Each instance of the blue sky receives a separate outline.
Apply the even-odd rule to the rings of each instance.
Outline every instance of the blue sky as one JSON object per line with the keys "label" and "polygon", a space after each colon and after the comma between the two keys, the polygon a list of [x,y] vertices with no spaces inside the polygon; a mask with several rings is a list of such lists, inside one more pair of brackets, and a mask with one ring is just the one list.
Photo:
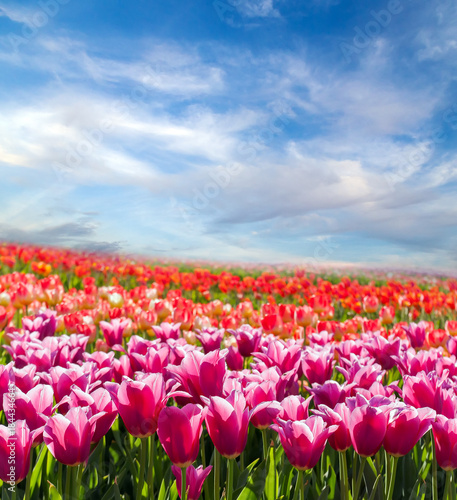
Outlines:
{"label": "blue sky", "polygon": [[399,0],[360,2],[329,0],[304,1],[242,0],[137,2],[72,0],[0,1],[0,97],[1,239],[166,257],[320,265],[346,262],[374,266],[455,269],[457,262],[457,35],[457,9],[454,1]]}

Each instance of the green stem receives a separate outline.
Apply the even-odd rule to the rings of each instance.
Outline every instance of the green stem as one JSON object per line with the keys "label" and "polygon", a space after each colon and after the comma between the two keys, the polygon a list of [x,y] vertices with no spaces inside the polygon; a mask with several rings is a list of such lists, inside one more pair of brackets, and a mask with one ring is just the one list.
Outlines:
{"label": "green stem", "polygon": [[353,500],[357,500],[358,498],[359,493],[362,480],[363,476],[364,467],[367,460],[367,458],[365,457],[361,457],[360,467],[358,472],[357,481],[355,485],[355,489],[353,491]]}
{"label": "green stem", "polygon": [[63,494],[63,465],[60,461],[58,464],[58,476],[57,487],[58,491],[62,496]]}
{"label": "green stem", "polygon": [[443,496],[443,500],[451,500],[451,494],[450,496],[451,488],[451,477],[452,471],[446,471],[446,480],[444,492]]}
{"label": "green stem", "polygon": [[[206,468],[206,454],[204,436],[204,432],[202,432],[200,442],[200,447],[203,470],[204,469]],[[209,499],[210,497],[209,489],[209,485],[207,481],[205,479],[203,486],[205,497]]]}
{"label": "green stem", "polygon": [[432,433],[431,439],[431,443],[433,455],[432,460],[432,500],[438,500],[438,488],[437,473],[437,469],[436,452],[434,438],[433,434]]}
{"label": "green stem", "polygon": [[16,500],[17,492],[17,485],[15,485],[13,491],[12,490],[11,500]]}
{"label": "green stem", "polygon": [[233,496],[233,485],[234,471],[235,459],[228,459],[228,465],[227,484],[226,489],[227,493],[226,496],[226,500],[232,500]]}
{"label": "green stem", "polygon": [[182,468],[181,471],[181,500],[186,500],[187,496],[186,474],[186,472],[187,468]]}
{"label": "green stem", "polygon": [[302,500],[303,498],[303,481],[304,471],[302,470],[298,470],[298,475],[295,488],[293,500]]}
{"label": "green stem", "polygon": [[[389,486],[387,500],[392,500],[395,486],[396,473],[398,462],[398,457],[392,457],[392,464],[390,476],[389,481]],[[390,457],[388,457],[388,461],[390,462]],[[386,479],[386,484],[387,482],[387,477]]]}
{"label": "green stem", "polygon": [[26,485],[24,499],[26,500],[30,500],[30,484],[32,472],[32,456],[33,450],[31,450],[30,456],[29,460],[30,460],[29,470],[26,477]]}
{"label": "green stem", "polygon": [[82,480],[82,478],[84,471],[84,464],[80,464],[76,469],[75,478],[75,490],[76,498],[79,500],[80,496],[80,492]]}
{"label": "green stem", "polygon": [[340,451],[339,454],[340,476],[341,490],[341,496],[342,500],[349,500],[349,492],[348,471],[347,466],[346,451]]}
{"label": "green stem", "polygon": [[44,500],[48,500],[49,498],[49,490],[47,482],[47,471],[48,451],[46,447],[42,452],[46,454],[45,455],[42,468],[42,472],[41,487],[43,488],[44,494]]}
{"label": "green stem", "polygon": [[147,479],[148,489],[148,494],[150,499],[154,499],[154,467],[155,445],[155,434],[152,434],[149,439],[150,450],[149,451],[149,459]]}
{"label": "green stem", "polygon": [[389,497],[388,496],[389,489],[391,477],[392,469],[391,471],[392,465],[391,457],[384,449],[384,454],[386,466],[386,480],[384,485],[385,493],[385,498]]}
{"label": "green stem", "polygon": [[141,440],[141,447],[140,468],[139,475],[137,485],[137,497],[136,495],[137,500],[142,500],[142,492],[144,484],[146,464],[147,457],[148,439],[143,437]]}
{"label": "green stem", "polygon": [[354,492],[356,487],[356,469],[358,456],[355,450],[354,448],[354,450],[352,462],[352,492]]}
{"label": "green stem", "polygon": [[220,493],[220,483],[221,461],[221,456],[217,449],[214,449],[214,500],[219,500],[220,498],[219,491]]}
{"label": "green stem", "polygon": [[68,465],[66,468],[66,484],[65,491],[64,500],[70,500],[70,495],[72,483],[73,469],[73,467]]}
{"label": "green stem", "polygon": [[269,450],[267,436],[267,429],[262,429],[262,438],[263,444],[264,458],[265,462],[267,462],[269,457]]}

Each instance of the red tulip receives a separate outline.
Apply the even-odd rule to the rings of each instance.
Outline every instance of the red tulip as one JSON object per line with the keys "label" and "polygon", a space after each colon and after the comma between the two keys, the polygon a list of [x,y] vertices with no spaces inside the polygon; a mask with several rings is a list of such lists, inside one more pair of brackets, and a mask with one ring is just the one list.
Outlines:
{"label": "red tulip", "polygon": [[[212,466],[208,466],[204,470],[202,465],[196,468],[191,465],[186,468],[186,482],[187,500],[198,500],[201,494],[202,487],[205,480],[212,470]],[[181,499],[181,490],[182,482],[181,469],[175,465],[172,466],[172,471],[176,479],[176,484],[179,496]]]}
{"label": "red tulip", "polygon": [[197,458],[199,450],[199,441],[202,431],[202,425],[204,417],[202,406],[190,403],[186,405],[181,409],[173,406],[164,408],[159,415],[158,424],[158,436],[161,444],[173,464],[180,468],[185,468],[192,464]]}
{"label": "red tulip", "polygon": [[305,420],[295,421],[285,421],[279,418],[277,420],[277,424],[272,425],[271,428],[278,432],[282,446],[291,465],[299,470],[305,470],[312,469],[317,463],[326,445],[328,437],[337,430],[337,426],[327,426],[321,416],[312,416]]}
{"label": "red tulip", "polygon": [[241,454],[245,447],[247,442],[247,435],[250,416],[249,410],[246,406],[246,400],[241,392],[234,391],[225,399],[218,397],[211,397],[207,409],[205,419],[209,435],[219,453],[223,456],[230,459],[235,458]]}

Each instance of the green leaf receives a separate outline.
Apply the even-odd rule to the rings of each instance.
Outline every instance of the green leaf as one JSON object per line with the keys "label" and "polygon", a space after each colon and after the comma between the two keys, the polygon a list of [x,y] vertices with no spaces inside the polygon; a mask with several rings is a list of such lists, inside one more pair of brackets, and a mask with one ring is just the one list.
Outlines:
{"label": "green leaf", "polygon": [[33,495],[38,479],[41,476],[43,463],[47,453],[47,446],[43,445],[40,451],[36,461],[34,464],[30,481],[30,491],[31,495]]}
{"label": "green leaf", "polygon": [[375,496],[377,492],[378,486],[382,477],[381,474],[379,474],[376,479],[375,483],[374,483],[373,487],[369,500],[374,500]]}
{"label": "green leaf", "polygon": [[280,491],[280,496],[285,498],[289,498],[290,494],[294,471],[295,470],[290,463],[286,461],[282,470],[281,478]]}
{"label": "green leaf", "polygon": [[267,470],[265,486],[265,494],[267,500],[276,500],[277,496],[277,488],[279,480],[275,465],[275,452],[273,448],[274,447],[270,447],[269,454],[269,459],[267,464]]}
{"label": "green leaf", "polygon": [[62,496],[61,495],[58,491],[56,487],[51,483],[49,483],[50,485],[49,492],[49,496],[50,500],[62,500]]}
{"label": "green leaf", "polygon": [[238,500],[258,500],[262,495],[264,491],[265,487],[266,471],[265,467],[266,465],[264,460],[254,471],[252,475],[249,478],[247,484],[243,489],[239,495]]}
{"label": "green leaf", "polygon": [[102,498],[101,500],[109,500],[113,498],[114,494],[114,484],[112,484],[109,488],[105,494]]}
{"label": "green leaf", "polygon": [[252,470],[255,466],[259,460],[260,459],[256,459],[242,471],[239,475],[236,485],[236,491],[245,487],[249,476]]}
{"label": "green leaf", "polygon": [[320,497],[322,500],[324,499],[333,500],[338,497],[336,496],[337,488],[337,475],[332,465],[329,460],[327,466],[327,471],[324,475],[324,481],[325,487]]}
{"label": "green leaf", "polygon": [[165,500],[166,496],[166,490],[165,481],[163,478],[161,484],[159,491],[158,498],[157,500]]}
{"label": "green leaf", "polygon": [[176,483],[176,481],[174,481],[170,489],[170,500],[177,500],[178,498],[178,493]]}

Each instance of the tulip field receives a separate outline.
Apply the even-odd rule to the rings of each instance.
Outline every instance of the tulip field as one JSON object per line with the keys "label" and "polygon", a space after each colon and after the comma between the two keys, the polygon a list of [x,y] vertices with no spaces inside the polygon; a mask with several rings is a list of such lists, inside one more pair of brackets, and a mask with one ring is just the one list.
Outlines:
{"label": "tulip field", "polygon": [[457,437],[457,279],[444,276],[374,272],[315,271],[304,268],[262,268],[195,263],[159,262],[5,243],[0,245],[0,496],[1,500],[110,499],[204,500],[351,499],[456,499]]}

